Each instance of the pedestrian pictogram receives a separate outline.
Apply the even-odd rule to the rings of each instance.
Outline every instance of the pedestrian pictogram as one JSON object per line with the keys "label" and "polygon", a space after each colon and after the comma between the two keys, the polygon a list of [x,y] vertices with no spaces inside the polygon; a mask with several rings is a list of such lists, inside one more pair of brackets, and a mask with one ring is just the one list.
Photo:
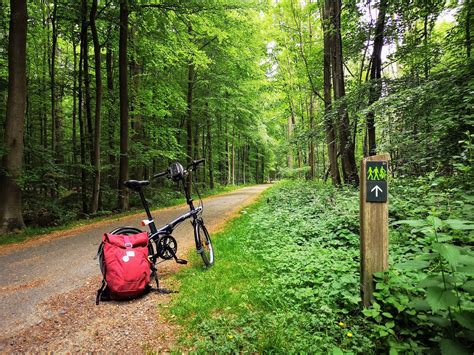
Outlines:
{"label": "pedestrian pictogram", "polygon": [[366,170],[366,179],[367,183],[366,196],[366,202],[377,202],[382,203],[387,202],[387,185],[388,169],[388,165],[386,161],[367,161]]}

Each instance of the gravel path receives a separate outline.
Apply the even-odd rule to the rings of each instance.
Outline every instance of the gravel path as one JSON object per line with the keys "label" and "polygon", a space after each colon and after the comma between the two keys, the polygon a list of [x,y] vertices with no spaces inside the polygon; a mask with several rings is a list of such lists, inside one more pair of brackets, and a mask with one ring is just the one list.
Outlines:
{"label": "gravel path", "polygon": [[[44,352],[48,351],[71,352],[127,352],[150,351],[166,352],[174,342],[174,326],[167,324],[157,312],[157,305],[162,304],[165,308],[172,295],[153,293],[139,299],[127,302],[105,302],[95,307],[95,293],[100,284],[101,277],[97,262],[94,258],[103,233],[123,225],[138,226],[141,219],[145,218],[144,214],[112,219],[58,233],[23,244],[0,248],[0,352]],[[236,216],[241,209],[254,201],[270,185],[258,185],[237,190],[223,195],[211,197],[204,200],[204,220],[211,233],[215,233],[230,219]],[[185,222],[173,233],[178,242],[178,257],[185,257],[194,246],[191,225]],[[166,276],[184,267],[171,261],[159,265],[159,273],[162,281],[161,286],[176,291],[179,285],[172,284]],[[160,226],[188,210],[186,205],[155,211],[153,215]]]}

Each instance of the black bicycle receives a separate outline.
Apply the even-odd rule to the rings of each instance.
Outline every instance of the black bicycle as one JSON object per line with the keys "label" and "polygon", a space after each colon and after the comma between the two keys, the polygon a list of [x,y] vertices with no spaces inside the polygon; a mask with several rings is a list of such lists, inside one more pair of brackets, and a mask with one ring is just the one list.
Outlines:
{"label": "black bicycle", "polygon": [[[203,207],[203,202],[193,178],[192,182],[200,200],[199,207],[195,207],[186,181],[190,172],[196,169],[198,165],[204,162],[204,158],[200,160],[194,160],[185,170],[179,162],[172,163],[166,171],[154,175],[153,178],[166,177],[175,182],[182,184],[187,203],[189,207],[190,211],[177,218],[159,229],[156,226],[147,201],[144,195],[143,188],[151,183],[149,180],[140,181],[134,180],[128,180],[123,183],[128,188],[139,193],[140,199],[148,218],[142,221],[142,226],[148,226],[150,231],[149,238],[149,259],[154,266],[161,257],[164,261],[173,259],[180,264],[187,264],[186,260],[178,258],[176,254],[177,250],[177,241],[172,234],[176,227],[185,220],[190,219],[193,227],[196,248],[197,252],[201,257],[206,267],[210,267],[214,262],[214,253],[210,236],[206,228],[202,217]],[[121,227],[111,232],[111,234],[116,234],[127,235],[141,233],[140,229],[133,227]],[[156,269],[155,265],[152,269],[157,280]]]}

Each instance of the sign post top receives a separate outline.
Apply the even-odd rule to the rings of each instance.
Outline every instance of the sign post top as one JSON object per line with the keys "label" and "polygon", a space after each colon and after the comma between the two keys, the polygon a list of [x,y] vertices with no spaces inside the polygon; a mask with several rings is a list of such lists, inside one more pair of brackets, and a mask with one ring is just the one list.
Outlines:
{"label": "sign post top", "polygon": [[383,203],[387,202],[387,194],[388,162],[386,161],[366,161],[366,170],[365,174],[367,187],[366,190],[366,202],[372,202]]}

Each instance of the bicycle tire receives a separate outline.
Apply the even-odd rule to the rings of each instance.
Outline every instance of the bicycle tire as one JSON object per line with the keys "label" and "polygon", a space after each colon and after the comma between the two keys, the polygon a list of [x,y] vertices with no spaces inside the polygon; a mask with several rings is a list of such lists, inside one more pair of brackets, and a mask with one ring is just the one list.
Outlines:
{"label": "bicycle tire", "polygon": [[134,227],[130,227],[126,226],[128,227],[120,227],[110,232],[110,234],[117,235],[130,235],[137,234],[143,232],[139,229]]}
{"label": "bicycle tire", "polygon": [[206,227],[202,221],[198,221],[196,228],[197,238],[200,244],[197,251],[200,255],[206,267],[211,267],[214,263],[214,252],[211,239]]}

